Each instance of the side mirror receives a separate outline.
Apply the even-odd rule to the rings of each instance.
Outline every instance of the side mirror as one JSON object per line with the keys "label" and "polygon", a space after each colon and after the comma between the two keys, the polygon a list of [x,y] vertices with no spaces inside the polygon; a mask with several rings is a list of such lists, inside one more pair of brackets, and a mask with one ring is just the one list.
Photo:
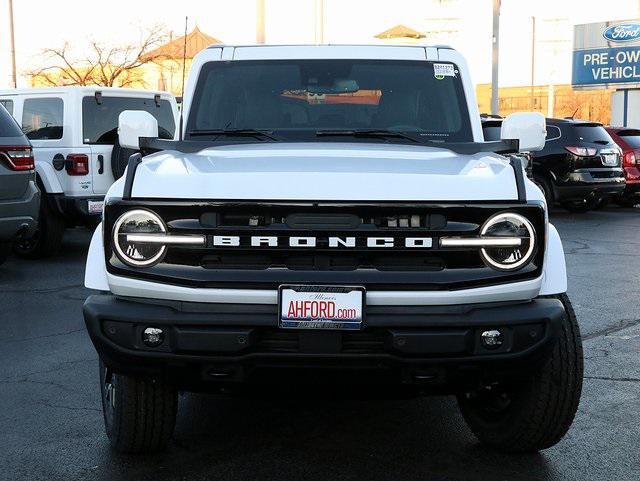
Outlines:
{"label": "side mirror", "polygon": [[118,123],[118,128],[119,142],[122,147],[136,150],[140,150],[139,141],[139,137],[147,137],[158,138],[158,122],[151,114],[145,111],[130,110],[126,110],[120,113]]}
{"label": "side mirror", "polygon": [[538,151],[544,149],[546,134],[546,122],[545,118],[542,114],[533,112],[521,112],[508,115],[502,123],[501,132],[501,140],[515,139],[519,140],[519,152],[525,152]]}

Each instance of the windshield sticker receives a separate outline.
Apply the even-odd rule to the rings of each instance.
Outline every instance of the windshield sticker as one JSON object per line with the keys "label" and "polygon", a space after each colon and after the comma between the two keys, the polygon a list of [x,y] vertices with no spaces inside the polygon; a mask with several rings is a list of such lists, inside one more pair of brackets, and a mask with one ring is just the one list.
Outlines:
{"label": "windshield sticker", "polygon": [[456,72],[454,68],[454,65],[450,64],[434,63],[434,77],[439,80],[441,80],[445,77],[456,77]]}

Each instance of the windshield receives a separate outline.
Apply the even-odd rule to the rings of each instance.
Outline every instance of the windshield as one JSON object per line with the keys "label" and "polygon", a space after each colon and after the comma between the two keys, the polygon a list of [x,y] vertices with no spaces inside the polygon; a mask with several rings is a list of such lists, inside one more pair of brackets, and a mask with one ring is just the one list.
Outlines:
{"label": "windshield", "polygon": [[[186,138],[194,140],[206,140],[217,139],[214,131],[209,138],[201,135],[209,131],[248,129],[270,131],[278,140],[321,140],[315,136],[320,131],[360,131],[370,129],[411,133],[422,139],[449,142],[473,141],[470,121],[463,88],[456,66],[450,63],[438,63],[421,61],[342,60],[273,60],[257,61],[213,62],[205,64],[200,74],[188,120]],[[408,142],[404,137],[385,137],[376,140],[390,142]],[[322,140],[345,141],[344,137],[323,136]],[[358,137],[347,141],[375,141],[375,139]],[[241,140],[256,141],[256,137],[246,136]]]}

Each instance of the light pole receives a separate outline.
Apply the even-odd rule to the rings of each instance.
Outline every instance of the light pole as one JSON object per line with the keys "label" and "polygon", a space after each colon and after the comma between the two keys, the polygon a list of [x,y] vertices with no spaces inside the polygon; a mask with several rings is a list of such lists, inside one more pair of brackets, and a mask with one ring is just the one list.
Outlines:
{"label": "light pole", "polygon": [[12,64],[12,79],[13,87],[17,88],[16,63],[15,45],[14,28],[13,2],[14,1],[9,0],[8,4],[9,6],[10,35],[11,54]]}
{"label": "light pole", "polygon": [[256,43],[261,44],[265,44],[265,0],[256,0]]}
{"label": "light pole", "polygon": [[314,0],[314,7],[315,27],[314,31],[315,35],[315,43],[320,44],[324,43],[324,0]]}
{"label": "light pole", "polygon": [[530,107],[533,112],[534,108],[534,96],[535,74],[535,59],[536,37],[536,20],[535,16],[531,16],[532,24],[532,43],[531,52],[532,50],[531,57],[531,93],[530,91],[531,99],[530,97],[531,103]]}
{"label": "light pole", "polygon": [[501,0],[493,0],[493,16],[492,59],[492,72],[491,105],[491,111],[493,115],[498,115],[499,107],[498,77],[499,57],[499,25]]}

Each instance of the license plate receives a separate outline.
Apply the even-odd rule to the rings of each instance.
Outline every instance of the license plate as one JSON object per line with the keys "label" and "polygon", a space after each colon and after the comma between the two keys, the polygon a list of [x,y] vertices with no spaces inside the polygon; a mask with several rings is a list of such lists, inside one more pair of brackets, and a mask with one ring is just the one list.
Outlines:
{"label": "license plate", "polygon": [[104,201],[93,201],[89,200],[88,203],[88,213],[91,214],[101,214],[103,210]]}
{"label": "license plate", "polygon": [[348,286],[305,286],[284,285],[279,287],[279,325],[283,328],[312,329],[331,329],[356,330],[361,328],[364,315],[365,291],[364,287]]}
{"label": "license plate", "polygon": [[603,165],[610,166],[616,166],[618,162],[618,158],[617,154],[602,154],[602,161]]}

